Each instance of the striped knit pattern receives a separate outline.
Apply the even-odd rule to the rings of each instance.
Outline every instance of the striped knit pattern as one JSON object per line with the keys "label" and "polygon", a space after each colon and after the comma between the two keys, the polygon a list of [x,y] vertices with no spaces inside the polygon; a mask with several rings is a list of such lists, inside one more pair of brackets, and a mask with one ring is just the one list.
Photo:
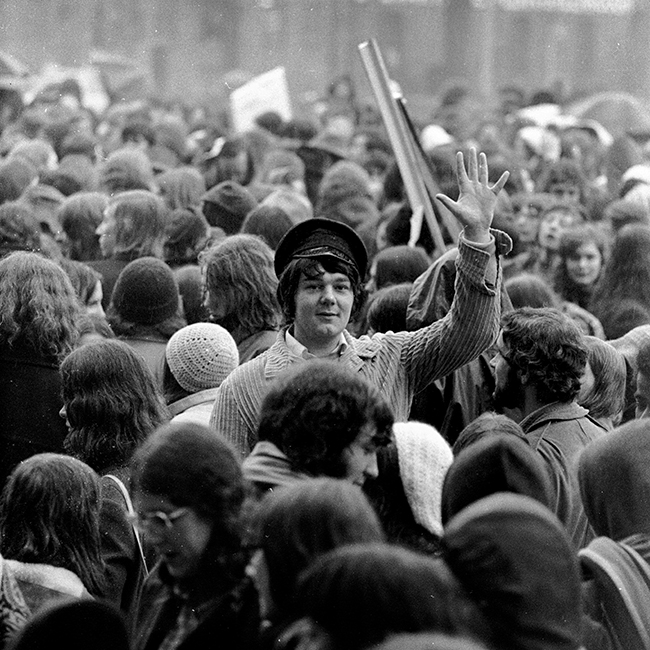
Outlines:
{"label": "striped knit pattern", "polygon": [[[497,339],[500,323],[500,271],[495,272],[495,254],[467,245],[461,236],[459,244],[455,298],[448,314],[442,319],[414,332],[393,332],[355,338],[344,331],[348,346],[338,360],[377,386],[392,407],[396,421],[407,421],[414,394],[432,382],[474,359]],[[280,332],[274,345],[261,355],[235,369],[220,386],[209,423],[233,445],[243,457],[248,455],[257,441],[257,424],[259,409],[269,382],[293,363],[302,361],[290,353],[284,340],[284,332]],[[497,277],[494,283],[487,282],[485,277]]]}

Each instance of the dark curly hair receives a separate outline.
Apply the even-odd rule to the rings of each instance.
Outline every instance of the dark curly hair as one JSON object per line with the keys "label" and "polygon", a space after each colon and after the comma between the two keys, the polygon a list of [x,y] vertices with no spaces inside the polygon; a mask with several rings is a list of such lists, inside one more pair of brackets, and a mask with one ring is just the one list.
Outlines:
{"label": "dark curly hair", "polygon": [[168,413],[161,394],[151,373],[141,357],[125,342],[114,339],[106,339],[78,347],[63,360],[60,369],[63,401],[70,430],[64,441],[66,451],[79,458],[99,472],[128,463],[135,449],[159,426],[168,420]]}
{"label": "dark curly hair", "polygon": [[225,580],[239,580],[243,575],[246,559],[242,546],[243,529],[242,510],[245,494],[245,486],[239,460],[232,447],[224,440],[207,427],[196,423],[185,422],[168,424],[159,428],[142,444],[133,457],[131,464],[132,488],[136,503],[140,492],[164,498],[176,507],[188,507],[213,525],[210,540],[201,562],[203,570],[198,577],[199,581],[208,580],[214,589],[215,569]]}
{"label": "dark curly hair", "polygon": [[352,371],[330,361],[312,360],[291,369],[274,381],[262,403],[258,431],[259,440],[267,440],[276,445],[288,458],[294,470],[316,476],[343,477],[345,469],[342,459],[343,450],[355,440],[365,426],[371,424],[377,429],[372,441],[378,447],[387,445],[392,437],[393,414],[389,406],[376,387]]}
{"label": "dark curly hair", "polygon": [[312,278],[316,278],[322,274],[321,266],[326,273],[340,273],[346,275],[350,281],[354,299],[351,317],[352,322],[359,314],[366,299],[366,291],[357,268],[353,265],[331,257],[317,257],[313,258],[295,258],[285,268],[280,277],[277,292],[277,297],[287,325],[293,323],[296,309],[295,298],[300,280],[303,275]]}
{"label": "dark curly hair", "polygon": [[587,351],[582,334],[578,327],[571,319],[555,309],[523,307],[502,315],[502,332],[503,340],[508,349],[504,357],[509,364],[523,375],[527,376],[529,382],[547,393],[552,401],[566,402],[575,399],[579,392],[587,358]]}

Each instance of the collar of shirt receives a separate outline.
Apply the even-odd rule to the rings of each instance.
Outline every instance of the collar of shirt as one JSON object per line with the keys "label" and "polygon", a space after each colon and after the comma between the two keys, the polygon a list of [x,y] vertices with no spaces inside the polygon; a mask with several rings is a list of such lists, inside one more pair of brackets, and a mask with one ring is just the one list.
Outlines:
{"label": "collar of shirt", "polygon": [[296,356],[307,360],[319,358],[324,359],[336,359],[341,356],[348,345],[343,333],[340,334],[339,342],[333,351],[324,357],[317,357],[313,354],[292,335],[288,328],[285,333],[285,341],[291,353]]}

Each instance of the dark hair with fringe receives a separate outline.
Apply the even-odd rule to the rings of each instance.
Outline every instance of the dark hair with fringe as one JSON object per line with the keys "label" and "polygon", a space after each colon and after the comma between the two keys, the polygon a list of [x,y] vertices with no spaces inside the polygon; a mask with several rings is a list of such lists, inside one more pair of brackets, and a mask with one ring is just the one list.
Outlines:
{"label": "dark hair with fringe", "polygon": [[280,276],[277,291],[277,298],[283,313],[286,326],[294,322],[296,309],[295,300],[300,280],[303,275],[310,278],[317,278],[325,272],[330,273],[340,273],[348,277],[350,281],[354,299],[350,320],[353,321],[360,312],[366,297],[365,289],[356,266],[331,257],[303,258],[295,258],[289,262]]}
{"label": "dark hair with fringe", "polygon": [[587,358],[587,349],[584,342],[584,337],[578,327],[571,319],[555,309],[523,307],[504,314],[502,318],[502,332],[503,340],[508,349],[504,357],[511,367],[526,376],[529,382],[548,395],[552,401],[568,402],[576,398],[579,392]]}
{"label": "dark hair with fringe", "polygon": [[66,235],[69,240],[70,258],[79,261],[86,261],[99,260],[102,256],[99,244],[99,238],[95,231],[103,219],[103,214],[109,202],[108,198],[105,194],[98,192],[80,192],[65,198],[58,211],[58,218]]}
{"label": "dark hair with fringe", "polygon": [[0,260],[0,343],[13,347],[26,346],[35,350],[45,357],[62,358],[71,351],[76,344],[79,336],[78,322],[82,315],[82,308],[69,277],[57,263],[33,252],[17,251]]}
{"label": "dark hair with fringe", "polygon": [[246,554],[242,548],[243,527],[242,508],[245,492],[244,481],[238,456],[229,444],[207,427],[197,423],[183,422],[164,425],[155,431],[136,452],[131,463],[132,490],[136,501],[140,492],[164,498],[177,507],[189,507],[213,526],[210,541],[202,559],[198,580],[214,580],[215,569],[225,580],[238,580],[242,578],[246,563]]}
{"label": "dark hair with fringe", "polygon": [[308,616],[327,632],[333,650],[362,650],[378,643],[395,633],[406,632],[433,631],[489,638],[488,625],[478,608],[465,593],[462,587],[443,561],[396,545],[382,544],[349,544],[335,549],[315,559],[300,576],[294,595],[295,617]]}
{"label": "dark hair with fringe", "polygon": [[99,477],[89,466],[77,459],[61,454],[44,453],[35,455],[21,462],[8,477],[0,499],[0,528],[1,534],[0,551],[5,558],[22,562],[47,564],[67,569],[76,574],[93,595],[101,596],[104,585],[105,566],[101,551],[99,520],[101,487]]}
{"label": "dark hair with fringe", "polygon": [[342,459],[343,450],[354,441],[366,425],[371,424],[377,429],[372,442],[378,447],[386,445],[391,441],[394,417],[390,407],[374,385],[350,370],[330,361],[315,360],[300,364],[284,373],[271,384],[261,405],[258,430],[259,440],[268,440],[277,446],[288,458],[294,470],[316,476],[343,477],[345,469]]}
{"label": "dark hair with fringe", "polygon": [[60,370],[63,401],[70,430],[64,441],[66,451],[79,458],[101,473],[110,468],[127,464],[136,448],[159,426],[168,420],[169,416],[160,391],[150,371],[142,359],[127,343],[113,338],[84,345],[76,349],[62,362]]}

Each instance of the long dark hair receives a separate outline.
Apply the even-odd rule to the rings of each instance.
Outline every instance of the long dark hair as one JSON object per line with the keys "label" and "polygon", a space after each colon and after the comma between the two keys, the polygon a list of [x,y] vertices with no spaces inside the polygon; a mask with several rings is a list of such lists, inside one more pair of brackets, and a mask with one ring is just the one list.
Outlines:
{"label": "long dark hair", "polygon": [[149,369],[137,353],[126,343],[113,339],[91,343],[77,348],[63,362],[60,369],[63,399],[70,430],[64,441],[66,451],[81,459],[99,472],[128,463],[134,450],[159,426],[168,420],[168,414],[163,398]]}
{"label": "long dark hair", "polygon": [[102,593],[105,567],[101,552],[101,544],[99,528],[100,496],[101,490],[99,477],[89,466],[77,459],[59,454],[44,453],[35,455],[21,462],[8,477],[0,499],[0,550],[5,558],[28,563],[43,563],[67,569],[76,574],[91,593],[98,595]]}

